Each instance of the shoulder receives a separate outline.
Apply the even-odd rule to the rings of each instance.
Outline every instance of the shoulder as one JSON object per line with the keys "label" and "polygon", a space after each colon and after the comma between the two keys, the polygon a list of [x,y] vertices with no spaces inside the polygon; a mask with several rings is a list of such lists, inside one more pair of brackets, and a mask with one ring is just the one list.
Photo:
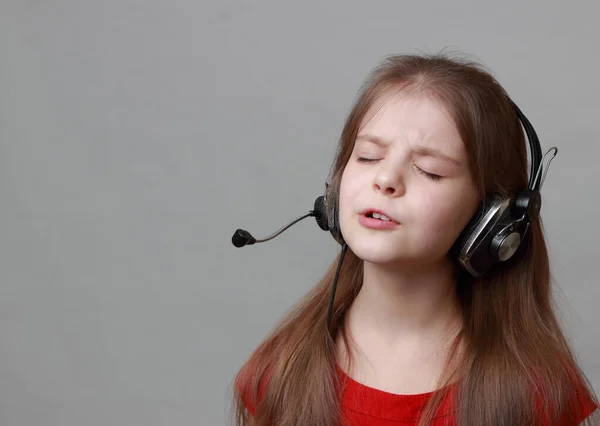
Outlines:
{"label": "shoulder", "polygon": [[575,426],[580,425],[596,425],[600,424],[600,413],[598,409],[598,404],[590,392],[583,386],[580,386],[577,390],[572,399],[569,412],[570,411],[568,420],[566,421],[566,425],[571,425]]}
{"label": "shoulder", "polygon": [[268,373],[261,375],[249,368],[245,367],[238,374],[235,380],[235,387],[240,398],[248,412],[251,416],[255,416],[257,407],[261,401],[265,393],[268,380]]}
{"label": "shoulder", "polygon": [[[565,399],[564,409],[557,423],[552,423],[552,426],[571,426],[600,425],[600,413],[597,400],[594,396],[582,382],[579,382],[578,386],[575,386],[569,397]],[[543,413],[547,402],[542,395],[537,402],[538,410]],[[544,425],[551,426],[551,423],[545,414],[545,421]]]}
{"label": "shoulder", "polygon": [[[576,378],[574,389],[571,396],[569,404],[569,418],[566,425],[574,424],[572,425],[591,424],[597,425],[600,424],[600,415],[598,409],[598,402],[591,389],[590,385],[588,389],[587,383],[583,376]],[[589,421],[595,421],[592,423]]]}
{"label": "shoulder", "polygon": [[600,424],[600,410],[599,410],[597,405],[596,404],[596,408],[592,410],[592,412],[580,422],[579,422],[578,426],[596,426]]}

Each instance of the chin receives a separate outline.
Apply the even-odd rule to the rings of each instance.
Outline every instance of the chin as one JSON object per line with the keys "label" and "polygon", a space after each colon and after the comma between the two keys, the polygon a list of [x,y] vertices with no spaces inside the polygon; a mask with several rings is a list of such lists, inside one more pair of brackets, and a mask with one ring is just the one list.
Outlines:
{"label": "chin", "polygon": [[357,257],[366,262],[377,264],[386,265],[405,262],[411,260],[412,256],[406,250],[400,242],[396,243],[388,241],[378,241],[373,239],[363,238],[350,238],[346,239],[348,246]]}
{"label": "chin", "polygon": [[382,266],[399,266],[404,265],[413,268],[419,265],[425,266],[429,265],[433,267],[434,265],[442,263],[447,263],[448,259],[447,253],[440,249],[440,253],[434,253],[425,247],[421,247],[414,242],[406,241],[400,238],[390,238],[391,235],[381,234],[381,238],[378,236],[367,236],[358,234],[352,234],[344,238],[348,246],[357,257],[363,261]]}

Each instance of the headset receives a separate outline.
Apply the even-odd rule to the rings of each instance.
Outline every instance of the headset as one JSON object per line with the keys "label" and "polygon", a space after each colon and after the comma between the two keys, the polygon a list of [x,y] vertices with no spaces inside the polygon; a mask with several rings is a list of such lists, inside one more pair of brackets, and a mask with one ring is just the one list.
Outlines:
{"label": "headset", "polygon": [[[557,147],[551,147],[542,157],[542,151],[538,137],[532,125],[515,103],[509,100],[525,131],[529,145],[530,157],[530,171],[528,187],[521,189],[511,198],[484,197],[476,212],[460,234],[450,250],[450,254],[472,277],[481,277],[496,263],[505,262],[512,258],[523,241],[531,223],[538,218],[541,207],[541,197],[540,192],[550,163],[558,152]],[[313,210],[290,223],[265,239],[258,240],[245,230],[237,229],[232,238],[232,243],[237,247],[269,241],[297,222],[307,217],[314,216],[318,225],[323,231],[329,231],[332,236],[342,247],[331,295],[327,320],[329,324],[339,274],[347,246],[343,238],[339,224],[338,205],[338,195],[330,184],[326,183],[324,195],[317,197],[314,203]],[[544,159],[549,153],[553,154],[540,180]]]}

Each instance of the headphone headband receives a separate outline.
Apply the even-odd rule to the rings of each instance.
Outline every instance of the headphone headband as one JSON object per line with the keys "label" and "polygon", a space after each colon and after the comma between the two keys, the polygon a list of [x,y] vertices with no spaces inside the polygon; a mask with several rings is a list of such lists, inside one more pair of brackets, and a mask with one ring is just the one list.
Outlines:
{"label": "headphone headband", "polygon": [[529,184],[528,188],[531,190],[540,190],[540,184],[535,182],[535,178],[536,174],[540,169],[542,158],[542,151],[537,134],[530,122],[517,105],[511,100],[510,101],[525,131],[529,145],[530,159],[530,171]]}

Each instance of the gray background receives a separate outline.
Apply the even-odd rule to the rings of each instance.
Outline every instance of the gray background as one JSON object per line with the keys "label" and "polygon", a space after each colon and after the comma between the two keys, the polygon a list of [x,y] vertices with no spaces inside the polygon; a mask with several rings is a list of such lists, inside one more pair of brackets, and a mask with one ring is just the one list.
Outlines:
{"label": "gray background", "polygon": [[63,1],[3,0],[0,4],[0,281],[0,423],[4,425],[221,425],[226,422],[232,376],[283,313],[317,281],[338,250],[334,241],[308,218],[271,243],[235,250],[229,239],[238,226],[263,237],[308,210],[323,188],[343,121],[362,79],[384,55],[402,52],[436,52],[447,46],[489,66],[536,127],[544,147],[560,146],[543,190],[543,211],[563,320],[584,369],[596,389],[600,391],[599,290],[597,274],[599,146],[598,5],[597,1],[553,2],[541,1],[331,2],[144,0]]}

